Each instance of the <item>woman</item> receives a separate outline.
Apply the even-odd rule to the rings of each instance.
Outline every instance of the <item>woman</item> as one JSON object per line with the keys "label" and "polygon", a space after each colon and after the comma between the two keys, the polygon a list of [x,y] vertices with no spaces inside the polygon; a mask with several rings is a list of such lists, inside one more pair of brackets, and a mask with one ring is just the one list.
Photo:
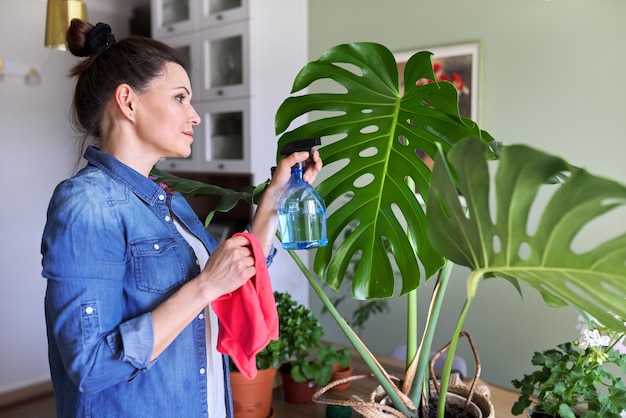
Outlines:
{"label": "woman", "polygon": [[[208,306],[216,299],[237,289],[255,274],[254,260],[247,237],[233,237],[220,245],[204,231],[203,225],[181,195],[162,188],[148,176],[154,164],[163,157],[189,157],[194,128],[201,120],[190,102],[192,92],[184,60],[175,50],[155,40],[132,37],[116,42],[108,24],[93,25],[75,18],[67,34],[68,47],[75,56],[87,57],[73,68],[70,75],[78,77],[74,98],[74,118],[85,139],[95,138],[100,148],[87,147],[84,157],[89,164],[72,178],[61,183],[52,196],[42,241],[43,275],[48,281],[45,303],[51,373],[57,400],[58,417],[232,417],[226,358],[216,351],[217,320]],[[308,152],[290,154],[279,163],[249,228],[259,241],[269,264],[272,256],[272,241],[277,225],[277,203],[289,180],[291,166],[308,158]],[[305,180],[313,182],[322,165],[316,150]]]}

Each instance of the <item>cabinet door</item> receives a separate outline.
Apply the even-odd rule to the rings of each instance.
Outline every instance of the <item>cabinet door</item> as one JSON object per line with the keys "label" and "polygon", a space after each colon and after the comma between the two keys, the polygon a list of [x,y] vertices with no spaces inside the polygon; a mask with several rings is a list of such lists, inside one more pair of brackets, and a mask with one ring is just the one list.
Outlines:
{"label": "cabinet door", "polygon": [[217,28],[200,31],[198,35],[202,58],[203,75],[199,90],[195,87],[195,94],[202,100],[230,99],[249,96],[250,87],[249,64],[249,33],[247,24],[241,23],[221,26]]}
{"label": "cabinet door", "polygon": [[192,88],[194,95],[193,99],[197,100],[195,89],[201,90],[200,88],[203,77],[203,69],[198,59],[201,55],[198,41],[197,34],[193,33],[190,33],[181,35],[169,37],[161,41],[181,52],[186,57],[189,67],[188,73],[190,78]]}
{"label": "cabinet door", "polygon": [[248,0],[203,0],[202,8],[202,12],[199,23],[201,28],[207,28],[226,23],[230,23],[248,18],[249,14]]}
{"label": "cabinet door", "polygon": [[226,100],[203,102],[195,106],[202,119],[197,140],[202,140],[204,151],[203,159],[200,164],[203,171],[214,172],[249,173],[250,169],[250,122],[249,101],[243,100]]}
{"label": "cabinet door", "polygon": [[203,154],[203,142],[198,139],[198,135],[194,135],[194,141],[191,146],[191,153],[189,157],[185,158],[164,158],[157,162],[156,167],[165,171],[178,172],[196,172],[203,171],[201,167],[201,158]]}
{"label": "cabinet door", "polygon": [[151,9],[152,37],[159,39],[181,33],[185,33],[193,31],[197,27],[200,13],[200,5],[198,0],[151,0]]}

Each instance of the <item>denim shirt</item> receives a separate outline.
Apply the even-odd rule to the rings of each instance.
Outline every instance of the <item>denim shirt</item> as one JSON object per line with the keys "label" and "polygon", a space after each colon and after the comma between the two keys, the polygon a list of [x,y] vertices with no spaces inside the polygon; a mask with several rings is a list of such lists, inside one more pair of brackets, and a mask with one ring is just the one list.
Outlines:
{"label": "denim shirt", "polygon": [[[43,275],[47,280],[45,309],[49,348],[49,361],[59,417],[186,417],[208,417],[207,398],[205,319],[202,310],[156,360],[150,361],[154,338],[151,311],[185,283],[200,273],[200,267],[192,248],[177,230],[172,220],[174,215],[212,252],[218,242],[205,231],[203,225],[181,194],[167,194],[162,187],[109,155],[90,146],[85,154],[88,165],[75,176],[59,184],[51,199],[42,240]],[[223,355],[227,415],[233,417],[227,360]]]}

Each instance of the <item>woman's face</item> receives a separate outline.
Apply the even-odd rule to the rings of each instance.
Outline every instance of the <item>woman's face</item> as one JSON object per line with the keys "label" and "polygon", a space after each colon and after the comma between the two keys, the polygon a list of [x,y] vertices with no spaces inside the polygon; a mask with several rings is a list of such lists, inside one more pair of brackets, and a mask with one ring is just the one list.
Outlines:
{"label": "woman's face", "polygon": [[137,134],[143,144],[147,146],[146,151],[155,153],[156,158],[184,158],[190,156],[194,133],[193,126],[200,123],[200,118],[190,102],[192,94],[189,77],[183,67],[174,63],[167,63],[161,76],[152,81],[147,91],[139,96],[137,107],[134,111],[137,125]]}

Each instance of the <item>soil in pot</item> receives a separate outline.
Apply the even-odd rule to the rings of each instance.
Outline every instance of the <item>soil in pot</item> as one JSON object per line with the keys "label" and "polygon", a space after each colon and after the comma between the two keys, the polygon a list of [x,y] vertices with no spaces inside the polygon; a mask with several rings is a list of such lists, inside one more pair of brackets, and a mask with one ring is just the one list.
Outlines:
{"label": "soil in pot", "polygon": [[[447,397],[446,408],[444,416],[446,418],[483,418],[482,410],[475,404],[471,402],[466,412],[464,408],[466,400],[463,396],[458,395],[454,393],[448,393]],[[436,396],[430,396],[428,415],[426,418],[436,418],[439,398]],[[420,409],[419,414],[419,418],[424,418]]]}
{"label": "soil in pot", "polygon": [[[447,404],[444,416],[446,418],[475,418],[478,416],[473,413],[469,411],[464,411],[463,406],[453,405]],[[429,405],[428,418],[436,418],[437,416],[438,399],[431,399]],[[423,418],[421,411],[419,416]]]}

